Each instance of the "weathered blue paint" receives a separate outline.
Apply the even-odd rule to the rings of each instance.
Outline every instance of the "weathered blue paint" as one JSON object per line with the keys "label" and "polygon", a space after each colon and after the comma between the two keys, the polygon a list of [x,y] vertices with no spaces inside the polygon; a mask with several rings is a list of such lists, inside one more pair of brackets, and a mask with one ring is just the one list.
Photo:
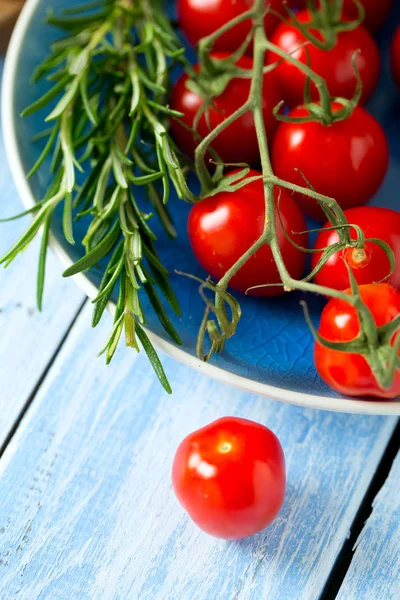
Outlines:
{"label": "weathered blue paint", "polygon": [[[165,395],[154,378],[145,357],[121,348],[110,368],[93,357],[106,336],[109,323],[103,323],[97,330],[87,331],[88,305],[75,325],[27,415],[0,462],[0,596],[1,600],[108,599],[212,600],[317,599],[394,426],[394,419],[353,416],[301,409],[228,388],[166,358],[165,364],[175,393],[172,398]],[[287,457],[288,485],[285,503],[278,520],[264,532],[244,541],[227,543],[202,534],[190,521],[174,498],[170,482],[171,461],[179,441],[190,431],[224,414],[240,415],[269,425],[281,439]]]}
{"label": "weathered blue paint", "polygon": [[[38,249],[38,240],[7,269],[0,268],[0,447],[54,352],[62,339],[64,334],[84,299],[84,295],[72,282],[61,278],[62,268],[57,259],[50,253],[47,268],[44,308],[44,312],[40,315],[36,308],[36,280]],[[6,162],[0,124],[0,219],[17,214],[23,210]],[[30,217],[20,220],[0,224],[0,255],[9,249],[26,227]],[[0,61],[0,78],[4,62]]]}
{"label": "weathered blue paint", "polygon": [[400,460],[400,454],[398,454],[394,462],[388,478],[375,499],[373,506],[373,511],[357,541],[354,557],[336,600],[398,600],[400,596]]}
{"label": "weathered blue paint", "polygon": [[[392,431],[395,420],[323,413],[287,406],[223,386],[166,359],[166,368],[174,388],[173,398],[164,396],[145,359],[121,348],[111,368],[94,358],[106,335],[108,322],[95,331],[88,330],[89,306],[77,322],[0,462],[0,600],[188,600],[317,600]],[[205,536],[193,526],[173,497],[169,474],[173,453],[181,438],[190,431],[224,414],[235,414],[263,422],[277,433],[285,448],[288,470],[288,491],[279,519],[262,534],[241,542],[227,543]],[[45,311],[42,315],[34,314],[34,292],[37,244],[6,271],[0,272],[0,446],[35,386],[83,299],[73,284],[60,278],[61,268],[50,255]],[[355,556],[339,596],[340,600],[392,600],[399,598],[399,462],[398,458],[359,540]],[[0,216],[5,216],[21,210],[0,143]],[[0,226],[0,251],[5,250],[25,226],[19,221]]]}

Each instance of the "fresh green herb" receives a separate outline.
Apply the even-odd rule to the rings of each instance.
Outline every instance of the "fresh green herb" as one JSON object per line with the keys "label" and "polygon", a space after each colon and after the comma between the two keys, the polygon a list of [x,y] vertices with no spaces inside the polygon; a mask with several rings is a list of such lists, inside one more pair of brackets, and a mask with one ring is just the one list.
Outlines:
{"label": "fresh green herb", "polygon": [[[156,238],[149,221],[153,210],[170,237],[176,236],[166,205],[172,184],[179,198],[193,200],[185,181],[186,163],[178,154],[168,132],[167,121],[171,112],[167,106],[167,92],[171,70],[177,61],[184,61],[181,44],[164,14],[162,0],[103,0],[65,11],[62,16],[49,15],[48,23],[62,29],[67,35],[52,45],[50,56],[35,70],[34,81],[46,77],[52,84],[47,93],[24,110],[24,117],[48,107],[47,121],[52,128],[43,134],[47,140],[42,153],[30,172],[30,177],[41,167],[48,156],[52,157],[51,168],[55,175],[49,193],[31,210],[36,214],[33,223],[0,262],[7,265],[27,246],[43,225],[43,233],[38,272],[38,306],[42,307],[47,242],[52,214],[58,205],[63,205],[63,229],[66,240],[73,245],[75,221],[85,215],[91,216],[84,240],[85,255],[63,273],[66,277],[85,271],[104,259],[104,274],[94,306],[93,326],[97,325],[110,299],[117,294],[117,305],[113,329],[104,350],[109,363],[124,331],[127,345],[139,349],[136,336],[144,348],[164,388],[170,393],[170,387],[150,341],[140,325],[146,322],[140,300],[142,292],[147,295],[162,325],[175,343],[182,343],[160,299],[159,291],[174,312],[179,313],[179,306],[168,280],[168,272],[157,255]],[[136,201],[136,189],[144,190],[150,210]]]}

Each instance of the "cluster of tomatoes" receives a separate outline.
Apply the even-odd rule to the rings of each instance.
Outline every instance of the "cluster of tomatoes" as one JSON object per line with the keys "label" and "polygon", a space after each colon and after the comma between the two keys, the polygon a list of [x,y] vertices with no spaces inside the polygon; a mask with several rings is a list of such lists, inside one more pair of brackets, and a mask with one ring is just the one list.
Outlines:
{"label": "cluster of tomatoes", "polygon": [[[364,24],[339,33],[334,47],[330,51],[309,44],[297,26],[279,18],[286,13],[283,0],[267,0],[270,10],[264,18],[265,32],[277,48],[310,67],[325,80],[332,97],[352,99],[358,83],[352,63],[355,51],[357,67],[362,83],[360,103],[347,119],[328,124],[300,119],[309,111],[304,105],[305,75],[290,61],[282,59],[273,50],[267,53],[267,65],[279,61],[278,67],[264,75],[263,94],[263,114],[274,174],[280,179],[302,187],[309,181],[317,192],[336,199],[350,224],[350,239],[357,240],[360,230],[366,238],[362,247],[350,246],[333,251],[321,269],[315,270],[323,253],[341,240],[338,230],[328,222],[321,227],[312,250],[311,267],[316,285],[343,291],[349,288],[349,267],[358,283],[361,299],[372,315],[377,328],[384,328],[400,315],[400,213],[389,209],[365,206],[381,185],[388,167],[389,153],[385,134],[378,122],[362,106],[374,92],[380,72],[380,55],[372,34],[384,23],[390,9],[391,0],[361,0],[365,10]],[[173,465],[173,484],[177,497],[196,523],[209,534],[227,539],[235,539],[256,533],[270,523],[281,509],[285,490],[285,465],[282,447],[274,434],[262,425],[229,416],[188,435],[178,448]],[[250,113],[243,115],[214,139],[212,147],[225,163],[246,163],[252,167],[246,177],[253,180],[235,192],[220,192],[194,205],[189,216],[189,238],[196,257],[209,274],[218,281],[262,234],[265,220],[264,189],[259,168],[260,158],[253,118]],[[171,107],[184,114],[186,128],[176,121],[171,126],[179,148],[192,157],[198,142],[190,131],[196,122],[197,133],[203,138],[246,102],[250,89],[250,78],[234,77],[213,101],[206,114],[200,112],[205,102],[183,75],[172,90]],[[293,278],[302,278],[306,264],[305,253],[299,249],[309,247],[305,215],[321,222],[325,216],[319,204],[308,196],[275,186],[277,237],[284,263]],[[316,367],[323,379],[340,392],[351,395],[374,395],[388,398],[400,395],[400,371],[396,370],[391,388],[383,390],[378,384],[369,364],[362,355],[333,350],[316,342],[315,351]],[[248,0],[178,0],[179,19],[184,33],[193,45],[248,9]],[[265,297],[282,294],[281,279],[269,245],[263,245],[236,273],[228,284],[235,290]],[[359,316],[355,308],[342,299],[330,299],[323,312],[319,332],[322,337],[333,342],[352,342],[360,332]],[[251,22],[243,21],[217,39],[211,55],[215,61],[223,60],[236,50],[250,32]],[[391,61],[393,78],[400,89],[400,25],[392,42]],[[304,0],[287,0],[301,24],[311,20]],[[355,0],[343,0],[342,17],[344,22],[358,18],[358,8]],[[291,121],[278,123],[271,111],[283,98]],[[253,69],[252,45],[248,54],[235,62],[240,69]],[[317,88],[312,84],[309,90],[312,101],[318,101]],[[392,265],[384,244],[392,249],[395,265],[389,277]],[[342,109],[342,103],[333,103],[332,112]]]}
{"label": "cluster of tomatoes", "polygon": [[[348,118],[328,124],[316,121],[301,121],[309,110],[304,104],[305,75],[296,65],[271,50],[266,53],[266,64],[279,63],[277,67],[264,75],[263,94],[263,114],[274,174],[281,180],[303,187],[309,182],[317,192],[335,199],[344,211],[348,222],[361,228],[366,238],[383,240],[393,250],[396,265],[390,276],[390,260],[381,244],[366,240],[363,248],[344,248],[332,255],[314,277],[315,284],[345,291],[349,286],[349,276],[345,262],[351,267],[365,301],[372,295],[387,296],[385,323],[400,306],[400,296],[391,294],[391,286],[400,291],[400,214],[390,209],[365,206],[382,184],[389,163],[389,148],[383,128],[362,105],[373,95],[380,73],[380,53],[372,34],[386,19],[392,0],[362,0],[365,10],[365,23],[339,32],[334,47],[328,51],[309,43],[296,24],[280,17],[286,11],[283,0],[268,0],[269,9],[264,20],[266,33],[276,48],[306,65],[325,80],[331,96],[352,100],[358,86],[353,63],[354,56],[362,86],[360,102]],[[262,234],[265,220],[263,181],[253,181],[235,192],[222,192],[193,205],[188,222],[190,242],[198,261],[214,279],[219,280]],[[172,122],[172,132],[181,150],[193,157],[198,142],[189,129],[194,127],[203,138],[247,101],[252,78],[234,77],[206,110],[201,111],[205,101],[188,83],[188,75],[183,74],[172,90],[171,108],[184,114],[183,120],[187,128],[177,121]],[[281,253],[291,277],[298,279],[304,274],[307,254],[298,248],[308,248],[308,236],[305,216],[321,222],[327,219],[318,202],[303,194],[275,186],[277,221],[277,232]],[[353,363],[358,365],[350,378],[349,357],[316,344],[316,368],[322,377],[339,392],[352,395],[375,395],[392,398],[400,393],[400,378],[396,376],[392,388],[381,390],[364,358],[355,355]],[[185,35],[193,45],[248,9],[247,0],[178,0],[179,21]],[[215,138],[211,146],[224,163],[246,163],[253,168],[246,177],[261,176],[259,169],[260,158],[253,116],[250,111],[237,119]],[[263,297],[283,294],[280,276],[269,246],[264,244],[236,273],[229,284],[232,289]],[[358,313],[347,303],[331,300],[322,315],[321,331],[331,341],[348,341],[359,333]],[[241,22],[216,40],[211,56],[216,61],[223,60],[236,50],[250,32],[251,20]],[[327,221],[314,243],[311,268],[316,266],[325,248],[339,241],[339,233]],[[391,59],[394,79],[400,86],[400,27],[393,40]],[[303,0],[289,0],[299,22],[307,24],[312,18]],[[357,4],[352,0],[343,0],[342,18],[345,23],[358,16]],[[240,69],[251,70],[253,65],[251,43],[247,52],[235,63]],[[285,103],[286,115],[292,121],[278,122],[272,111],[282,99]],[[312,102],[318,102],[319,94],[313,82],[309,90]],[[341,321],[336,318],[338,311],[347,313],[349,318]],[[332,113],[343,108],[341,103],[332,103]],[[351,239],[357,237],[356,228],[350,228]],[[362,286],[373,284],[371,289]]]}

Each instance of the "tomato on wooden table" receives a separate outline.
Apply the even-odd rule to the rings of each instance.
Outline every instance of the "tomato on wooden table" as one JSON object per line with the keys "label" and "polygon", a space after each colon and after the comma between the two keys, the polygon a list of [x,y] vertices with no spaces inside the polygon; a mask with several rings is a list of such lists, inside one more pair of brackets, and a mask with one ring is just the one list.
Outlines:
{"label": "tomato on wooden table", "polygon": [[391,60],[391,65],[393,77],[398,87],[400,88],[400,26],[398,26],[396,30],[392,41],[390,58]]}
{"label": "tomato on wooden table", "polygon": [[[298,123],[280,123],[274,138],[272,148],[272,161],[275,174],[282,179],[306,187],[302,173],[318,193],[334,198],[343,209],[365,204],[376,193],[382,182],[387,171],[389,159],[389,150],[386,136],[380,124],[362,107],[358,106],[348,119],[326,126],[316,122]],[[306,212],[315,219],[326,220],[325,216],[317,201],[301,194],[295,195]],[[307,115],[307,111],[303,106],[291,111],[288,116],[295,117]],[[339,110],[340,105],[334,102],[333,111]]]}
{"label": "tomato on wooden table", "polygon": [[[253,116],[251,112],[247,112],[219,134],[212,144],[212,148],[216,151],[222,160],[227,163],[244,162],[248,164],[257,166],[260,161],[258,145]],[[233,78],[222,93],[214,99],[213,104],[209,109],[209,120],[203,112],[198,122],[196,131],[203,138],[247,101],[250,89],[251,79],[243,78]],[[196,93],[187,88],[188,75],[183,74],[173,88],[170,103],[172,109],[180,111],[186,115],[181,119],[194,130],[195,118],[197,113],[204,103],[204,99]],[[276,129],[277,123],[272,111],[281,98],[276,83],[274,73],[264,75],[263,100],[263,113],[267,136],[271,140]],[[190,156],[194,157],[194,152],[199,142],[192,134],[175,120],[171,120],[171,131],[180,149]],[[251,70],[253,65],[253,59],[244,55],[237,62],[238,67]],[[214,59],[222,59],[230,55],[222,52],[211,54]]]}
{"label": "tomato on wooden table", "polygon": [[173,463],[172,476],[173,487],[179,501],[196,524],[204,531],[216,537],[227,539],[238,539],[252,535],[262,530],[274,520],[283,503],[286,482],[284,454],[280,442],[273,432],[264,426],[249,420],[233,417],[226,417],[217,420],[187,436],[178,447]]}
{"label": "tomato on wooden table", "polygon": [[[302,63],[307,65],[307,51],[309,55],[310,65],[313,71],[325,79],[331,96],[336,97],[352,98],[356,89],[356,80],[352,63],[352,58],[356,51],[360,50],[355,61],[363,84],[361,103],[365,103],[376,88],[380,71],[380,58],[378,46],[366,28],[361,25],[354,30],[339,33],[335,47],[330,50],[322,50],[309,43],[301,48],[306,39],[297,27],[289,23],[281,23],[270,39],[278,47]],[[292,107],[303,103],[306,78],[299,68],[285,59],[275,70],[278,78],[283,100]],[[298,20],[302,22],[310,21],[309,11],[305,10],[297,14]],[[277,61],[281,58],[272,51],[268,51],[267,56],[268,65]],[[312,100],[318,100],[319,96],[316,86],[312,83],[310,87]]]}
{"label": "tomato on wooden table", "polygon": [[[216,31],[221,27],[250,8],[252,4],[247,0],[178,0],[177,5],[179,23],[190,44],[195,45],[202,38]],[[251,31],[251,20],[246,20],[237,25],[219,38],[213,46],[213,50],[220,50],[233,51],[237,49]],[[276,27],[280,21],[278,16],[270,12],[266,14],[264,21],[265,30],[269,36]],[[285,15],[283,0],[266,0],[265,4],[276,12]]]}
{"label": "tomato on wooden table", "polygon": [[[315,283],[340,290],[346,290],[349,286],[349,275],[343,258],[351,268],[358,284],[376,283],[384,279],[390,273],[390,263],[386,252],[379,246],[372,242],[366,242],[363,249],[347,248],[338,252],[331,256],[320,271],[316,274],[314,279]],[[400,213],[390,209],[377,207],[358,207],[344,211],[347,219],[350,224],[358,225],[364,233],[366,238],[377,238],[387,243],[393,251],[396,264],[394,272],[385,282],[400,290]],[[322,249],[339,241],[339,236],[336,230],[328,230],[332,223],[327,222],[324,226],[324,230],[319,233],[314,245],[315,249]],[[312,269],[316,266],[322,254],[322,252],[312,254]],[[351,239],[357,239],[356,231],[351,227],[350,234]]]}
{"label": "tomato on wooden table", "polygon": [[[251,183],[234,192],[221,192],[211,197],[202,200],[192,207],[188,222],[189,240],[197,260],[212,277],[217,280],[223,276],[263,233],[265,215],[264,192],[262,180]],[[293,246],[284,235],[277,213],[277,201],[281,193],[279,208],[281,217],[287,234],[300,246],[307,247],[306,223],[300,210],[291,196],[286,190],[275,187],[275,195],[277,226],[277,233],[283,259],[292,277],[301,278],[305,266],[306,254]],[[279,284],[281,280],[270,248],[266,243],[243,265],[228,284],[232,289],[244,292],[253,286],[275,283]],[[283,294],[283,287],[279,285],[249,290],[250,295],[267,297]],[[262,175],[256,171],[250,171],[248,177]]]}
{"label": "tomato on wooden table", "polygon": [[[400,395],[400,371],[396,370],[393,383],[389,389],[385,390],[381,389],[378,384],[369,364],[362,355],[328,349],[316,341],[314,355],[315,365],[320,376],[330,387],[342,394],[352,396],[371,396],[390,399]],[[355,339],[360,331],[359,319],[356,310],[347,302],[343,300],[331,299],[325,307],[322,313],[319,329],[319,333],[326,339],[335,342],[346,342]],[[362,300],[370,310],[377,326],[388,324],[400,314],[400,293],[388,284],[380,283],[359,286],[359,290]]]}

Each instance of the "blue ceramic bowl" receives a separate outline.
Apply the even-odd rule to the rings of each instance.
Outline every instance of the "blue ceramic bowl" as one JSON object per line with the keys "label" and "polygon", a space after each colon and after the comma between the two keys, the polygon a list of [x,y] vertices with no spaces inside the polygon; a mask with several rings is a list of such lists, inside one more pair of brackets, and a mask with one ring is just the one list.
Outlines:
{"label": "blue ceramic bowl", "polygon": [[[296,293],[267,301],[244,296],[240,298],[243,314],[237,333],[226,345],[224,352],[206,364],[199,362],[195,354],[196,338],[204,307],[198,293],[198,285],[186,278],[174,274],[174,269],[205,276],[193,256],[188,243],[186,224],[189,207],[172,196],[169,204],[179,235],[177,241],[170,243],[160,232],[159,249],[162,259],[171,272],[171,282],[177,294],[182,310],[182,318],[170,315],[184,343],[180,348],[169,340],[143,294],[144,309],[148,319],[147,328],[154,342],[159,348],[177,359],[202,370],[209,375],[254,392],[289,402],[330,410],[379,414],[400,414],[400,403],[358,400],[340,397],[321,381],[313,365],[313,341],[299,305],[301,295]],[[44,24],[45,13],[51,6],[56,12],[66,6],[65,0],[28,0],[13,35],[6,62],[3,83],[3,128],[10,165],[23,202],[28,207],[42,197],[49,182],[49,160],[45,162],[39,173],[28,182],[25,176],[41,152],[41,143],[31,143],[32,136],[43,128],[43,120],[48,111],[38,113],[25,119],[19,117],[21,110],[45,92],[48,84],[44,81],[32,86],[30,79],[34,68],[47,54],[50,43],[59,36],[59,32]],[[382,52],[383,71],[380,85],[368,107],[384,126],[389,138],[391,157],[390,168],[382,188],[373,200],[373,204],[399,209],[398,192],[400,185],[400,100],[390,76],[388,61],[388,49],[394,25],[400,22],[400,6],[397,6],[385,29],[380,32],[379,41]],[[84,232],[78,229],[75,236],[79,243],[71,247],[62,236],[61,218],[57,218],[53,226],[51,244],[66,266],[81,256],[83,248],[80,242]],[[94,297],[101,278],[101,269],[76,276],[77,282],[90,297]],[[322,299],[306,296],[313,318],[317,323],[323,303]]]}

